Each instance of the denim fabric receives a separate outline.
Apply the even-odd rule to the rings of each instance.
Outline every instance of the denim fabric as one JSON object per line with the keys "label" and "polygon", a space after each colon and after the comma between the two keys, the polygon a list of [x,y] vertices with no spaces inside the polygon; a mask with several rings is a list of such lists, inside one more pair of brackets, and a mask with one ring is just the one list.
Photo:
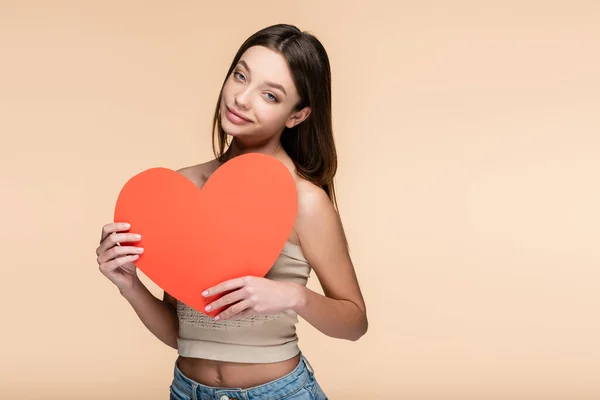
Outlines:
{"label": "denim fabric", "polygon": [[301,359],[297,367],[287,375],[262,385],[246,389],[224,388],[205,386],[184,376],[175,363],[174,376],[170,389],[170,400],[256,400],[260,399],[279,400],[328,400],[315,378],[314,373],[307,359],[301,354]]}

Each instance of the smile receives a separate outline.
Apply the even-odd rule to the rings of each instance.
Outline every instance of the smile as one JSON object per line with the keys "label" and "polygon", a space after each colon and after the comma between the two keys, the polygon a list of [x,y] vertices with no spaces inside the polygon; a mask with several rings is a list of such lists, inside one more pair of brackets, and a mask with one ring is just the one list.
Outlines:
{"label": "smile", "polygon": [[241,115],[235,112],[228,107],[226,106],[227,111],[226,114],[227,119],[231,122],[238,125],[246,124],[252,122],[252,121]]}

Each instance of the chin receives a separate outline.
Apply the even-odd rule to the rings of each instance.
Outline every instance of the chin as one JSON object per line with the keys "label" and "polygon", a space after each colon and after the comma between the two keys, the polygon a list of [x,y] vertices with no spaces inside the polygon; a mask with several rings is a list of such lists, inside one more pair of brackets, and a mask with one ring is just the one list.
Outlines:
{"label": "chin", "polygon": [[232,124],[228,121],[226,119],[221,121],[221,126],[223,130],[227,136],[236,137],[240,137],[247,136],[251,135],[251,133],[246,131],[243,127],[235,126],[237,125]]}

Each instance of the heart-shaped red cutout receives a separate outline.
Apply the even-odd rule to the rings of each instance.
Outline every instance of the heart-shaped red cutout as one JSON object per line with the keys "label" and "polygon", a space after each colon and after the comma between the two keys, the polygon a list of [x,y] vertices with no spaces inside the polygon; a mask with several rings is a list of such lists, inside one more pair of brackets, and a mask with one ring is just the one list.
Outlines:
{"label": "heart-shaped red cutout", "polygon": [[135,265],[162,289],[197,311],[213,316],[220,310],[205,312],[204,307],[216,297],[208,299],[201,295],[202,291],[226,280],[249,275],[264,277],[276,261],[292,230],[297,212],[297,194],[294,178],[285,165],[273,157],[258,153],[251,153],[238,156],[221,165],[209,178],[202,189],[178,172],[162,167],[145,170],[128,180],[118,196],[114,216],[115,222],[127,222],[132,225],[128,231],[141,234],[142,238],[136,245],[145,248]]}

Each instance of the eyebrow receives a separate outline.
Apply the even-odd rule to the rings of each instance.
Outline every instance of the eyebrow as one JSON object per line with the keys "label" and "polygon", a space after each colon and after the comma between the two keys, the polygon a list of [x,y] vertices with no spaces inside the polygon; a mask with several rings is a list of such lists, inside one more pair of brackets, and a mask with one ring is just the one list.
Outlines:
{"label": "eyebrow", "polygon": [[[264,82],[269,86],[278,89],[284,93],[287,97],[287,93],[285,89],[282,85],[276,83],[270,82]],[[251,73],[251,70],[248,65],[244,60],[240,60],[239,63],[240,64],[250,73]]]}

